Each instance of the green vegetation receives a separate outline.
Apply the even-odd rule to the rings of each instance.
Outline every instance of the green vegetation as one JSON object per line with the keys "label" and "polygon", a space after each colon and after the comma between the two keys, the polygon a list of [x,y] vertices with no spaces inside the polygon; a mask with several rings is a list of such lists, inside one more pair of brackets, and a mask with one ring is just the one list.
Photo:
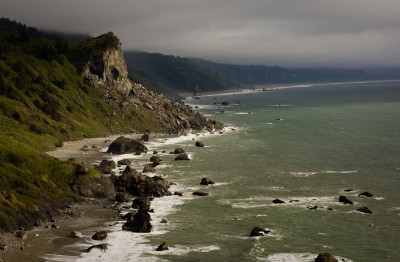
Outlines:
{"label": "green vegetation", "polygon": [[[47,37],[35,29],[1,18],[0,23],[0,230],[13,230],[22,226],[29,229],[35,220],[49,219],[58,209],[76,198],[70,187],[79,180],[98,173],[93,170],[87,175],[78,175],[79,165],[69,162],[62,162],[48,156],[43,152],[62,145],[63,141],[82,139],[86,137],[104,136],[113,133],[126,133],[133,129],[142,130],[151,126],[156,131],[160,129],[156,121],[147,115],[146,111],[141,112],[110,102],[115,100],[99,99],[104,96],[104,91],[84,84],[80,72],[85,61],[118,44],[118,39],[111,33],[80,43],[69,42],[63,39]],[[112,94],[113,98],[117,98],[118,94]],[[118,97],[119,101],[124,101],[122,97]]]}
{"label": "green vegetation", "polygon": [[274,84],[320,83],[329,82],[340,82],[385,79],[397,79],[398,75],[399,69],[391,70],[385,69],[375,70],[371,69],[367,70],[338,69],[330,68],[318,68],[292,69],[275,66],[255,65],[236,65],[232,64],[216,63],[202,59],[192,58],[184,58],[175,56],[135,51],[127,51],[125,55],[130,74],[133,79],[146,85],[155,87],[156,91],[164,93],[171,94],[178,92],[192,92],[196,89],[200,92],[225,90],[243,86]]}
{"label": "green vegetation", "polygon": [[130,51],[124,53],[124,56],[129,69],[129,74],[134,80],[142,83],[148,86],[156,87],[158,92],[159,91],[163,92],[168,91],[192,92],[196,90],[201,92],[230,89],[236,86],[234,83],[214,71],[210,70],[191,62],[189,59],[175,56],[152,53]]}

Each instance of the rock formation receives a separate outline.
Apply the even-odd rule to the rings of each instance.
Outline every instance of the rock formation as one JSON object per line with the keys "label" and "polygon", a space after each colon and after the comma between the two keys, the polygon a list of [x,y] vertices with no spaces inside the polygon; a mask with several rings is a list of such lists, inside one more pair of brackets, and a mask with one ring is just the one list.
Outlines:
{"label": "rock formation", "polygon": [[107,151],[107,153],[117,154],[138,153],[146,153],[148,149],[147,148],[147,147],[140,142],[133,139],[127,138],[123,136],[121,136],[111,143]]}
{"label": "rock formation", "polygon": [[353,201],[349,200],[346,196],[340,195],[339,198],[339,202],[346,204],[348,204],[353,205]]}
{"label": "rock formation", "polygon": [[315,258],[315,262],[338,262],[338,261],[332,254],[328,253],[320,253],[316,259]]}
{"label": "rock formation", "polygon": [[271,233],[271,230],[258,227],[254,227],[251,231],[250,233],[250,237],[263,236],[268,234]]}
{"label": "rock formation", "polygon": [[121,48],[121,44],[118,38],[112,33],[108,33],[90,40],[86,43],[90,46],[91,42],[104,47],[103,52],[98,52],[94,55],[83,65],[82,74],[85,83],[92,87],[103,91],[103,99],[110,104],[115,104],[120,108],[122,112],[132,110],[137,111],[144,123],[151,119],[154,123],[154,127],[136,127],[144,130],[148,128],[158,129],[153,131],[160,131],[170,133],[177,133],[183,131],[200,131],[206,129],[210,131],[217,129],[221,129],[223,125],[216,121],[208,120],[199,113],[194,111],[191,107],[179,102],[173,101],[161,94],[155,93],[147,89],[140,84],[131,82],[128,77],[128,72]]}

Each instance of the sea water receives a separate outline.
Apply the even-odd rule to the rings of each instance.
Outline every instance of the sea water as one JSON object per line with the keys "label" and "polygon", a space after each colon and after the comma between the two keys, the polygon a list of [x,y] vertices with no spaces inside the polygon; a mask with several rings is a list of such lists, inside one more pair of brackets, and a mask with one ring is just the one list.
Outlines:
{"label": "sea water", "polygon": [[[342,261],[399,261],[400,254],[400,81],[313,85],[291,88],[262,87],[253,91],[204,96],[186,101],[208,117],[228,124],[225,134],[202,135],[186,137],[173,141],[161,141],[148,145],[150,149],[171,151],[176,147],[181,147],[190,153],[191,161],[174,161],[172,155],[162,154],[163,164],[156,168],[158,175],[163,175],[177,184],[170,190],[183,192],[183,197],[171,196],[156,199],[152,204],[156,211],[152,222],[155,228],[151,234],[140,234],[121,231],[121,225],[115,225],[110,234],[109,250],[105,252],[93,251],[80,257],[79,261],[296,261],[313,261],[319,253],[329,252]],[[273,233],[257,238],[249,237],[250,230],[256,226],[269,229]],[[133,165],[143,166],[151,155],[137,157]],[[354,205],[344,205],[338,201],[340,194],[354,201]],[[204,176],[214,181],[214,185],[202,186],[198,183]],[[156,252],[156,247],[164,241],[169,247],[168,251]],[[194,191],[208,192],[210,196],[198,197],[190,195]],[[373,214],[365,214],[354,210],[366,206]],[[365,190],[373,194],[371,198],[357,196]],[[198,140],[204,142],[205,148],[197,148],[193,143]],[[273,204],[273,199],[282,199],[284,204]],[[168,223],[160,223],[161,219],[166,219]],[[229,105],[220,105],[225,100]]]}

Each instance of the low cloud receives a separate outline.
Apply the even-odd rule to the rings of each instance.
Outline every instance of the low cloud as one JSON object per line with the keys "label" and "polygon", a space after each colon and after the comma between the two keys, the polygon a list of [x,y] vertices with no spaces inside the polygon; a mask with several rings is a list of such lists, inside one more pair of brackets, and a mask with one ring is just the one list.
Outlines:
{"label": "low cloud", "polygon": [[180,55],[201,57],[221,62],[291,66],[363,67],[378,66],[400,66],[400,52],[397,44],[400,40],[400,1],[396,0],[377,1],[373,0],[268,0],[251,0],[247,1],[235,0],[170,0],[166,1],[152,0],[118,0],[114,1],[92,0],[72,0],[68,1],[54,0],[2,0],[0,15],[43,29],[85,33],[96,35],[110,31],[115,32],[122,42],[125,50],[131,49]]}

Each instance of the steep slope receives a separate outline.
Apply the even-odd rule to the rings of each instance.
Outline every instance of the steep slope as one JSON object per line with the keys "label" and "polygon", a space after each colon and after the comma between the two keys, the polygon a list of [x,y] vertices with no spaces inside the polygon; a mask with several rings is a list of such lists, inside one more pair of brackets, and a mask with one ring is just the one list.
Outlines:
{"label": "steep slope", "polygon": [[196,64],[191,62],[189,59],[176,56],[159,54],[160,53],[149,53],[137,51],[130,51],[124,53],[131,75],[136,80],[146,83],[158,83],[159,89],[169,91],[171,90],[183,92],[192,92],[196,90],[201,92],[217,90],[224,90],[234,88],[235,84],[214,71],[209,70]]}
{"label": "steep slope", "polygon": [[254,65],[238,65],[222,63],[217,63],[205,60],[204,59],[192,58],[191,61],[201,66],[218,73],[231,81],[240,85],[251,85],[274,84],[297,83],[329,82],[340,82],[373,79],[376,77],[361,70],[340,69],[326,68],[312,68],[296,69],[284,68],[276,66]]}
{"label": "steep slope", "polygon": [[58,214],[58,210],[77,198],[74,186],[85,181],[100,181],[102,186],[92,196],[105,196],[109,185],[96,170],[90,170],[88,175],[78,171],[82,165],[72,162],[62,162],[45,155],[43,151],[62,145],[63,141],[111,134],[150,130],[155,132],[176,133],[183,131],[200,130],[204,128],[212,129],[220,124],[206,119],[185,105],[172,101],[165,97],[149,91],[139,84],[131,83],[127,76],[127,69],[122,54],[120,41],[111,33],[77,44],[60,39],[49,39],[40,34],[36,35],[27,34],[22,30],[8,30],[2,26],[0,33],[0,230],[14,230],[21,227],[29,228],[39,221],[48,219]]}

